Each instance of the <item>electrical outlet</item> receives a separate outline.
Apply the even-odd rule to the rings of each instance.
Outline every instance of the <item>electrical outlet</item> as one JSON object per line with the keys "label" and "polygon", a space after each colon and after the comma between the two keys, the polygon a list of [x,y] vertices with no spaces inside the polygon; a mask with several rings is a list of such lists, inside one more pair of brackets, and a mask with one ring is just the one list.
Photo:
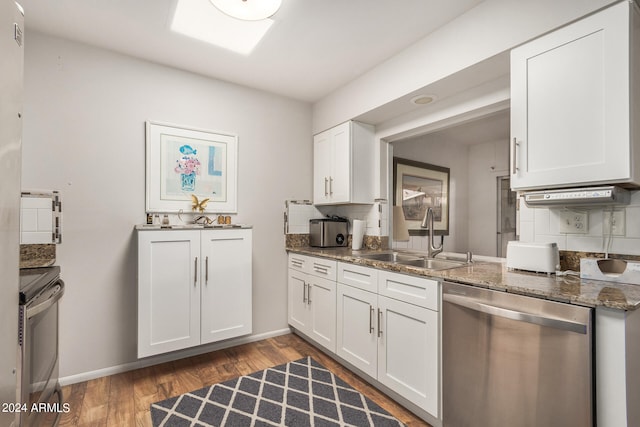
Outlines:
{"label": "electrical outlet", "polygon": [[588,216],[587,212],[579,211],[566,210],[558,212],[559,216],[559,233],[578,234],[588,234],[588,225],[587,220]]}
{"label": "electrical outlet", "polygon": [[625,209],[617,209],[612,212],[609,210],[604,210],[603,221],[603,232],[605,236],[609,235],[611,229],[611,236],[625,236]]}

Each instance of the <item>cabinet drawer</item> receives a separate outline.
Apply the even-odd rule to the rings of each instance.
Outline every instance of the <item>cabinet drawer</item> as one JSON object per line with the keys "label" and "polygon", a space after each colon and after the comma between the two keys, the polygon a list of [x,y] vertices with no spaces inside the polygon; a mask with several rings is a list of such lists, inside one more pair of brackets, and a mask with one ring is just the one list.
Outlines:
{"label": "cabinet drawer", "polygon": [[338,274],[337,281],[341,283],[372,292],[375,292],[377,288],[377,280],[379,271],[375,269],[347,263],[338,263]]}
{"label": "cabinet drawer", "polygon": [[385,271],[378,271],[378,294],[386,296],[401,301],[430,309],[435,311],[439,310],[438,298],[439,284],[437,280],[406,275]]}
{"label": "cabinet drawer", "polygon": [[291,269],[307,273],[309,269],[310,260],[307,256],[296,254],[290,253],[288,257],[288,267]]}
{"label": "cabinet drawer", "polygon": [[331,260],[320,258],[311,257],[307,259],[309,263],[308,268],[308,273],[314,276],[321,277],[330,280],[335,281],[336,279],[337,262],[335,260]]}

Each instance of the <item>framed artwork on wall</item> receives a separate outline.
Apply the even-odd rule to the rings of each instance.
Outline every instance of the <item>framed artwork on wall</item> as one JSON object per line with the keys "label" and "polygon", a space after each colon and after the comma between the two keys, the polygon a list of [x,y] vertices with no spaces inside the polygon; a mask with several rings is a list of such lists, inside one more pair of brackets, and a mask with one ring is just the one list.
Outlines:
{"label": "framed artwork on wall", "polygon": [[192,211],[192,195],[200,200],[209,199],[204,212],[217,213],[237,213],[237,174],[238,140],[236,135],[215,132],[170,124],[146,121],[146,212],[174,213]]}
{"label": "framed artwork on wall", "polygon": [[426,213],[427,208],[431,207],[434,213],[434,235],[449,235],[449,180],[450,172],[449,168],[429,164],[395,157],[393,161],[393,180],[394,206],[401,206],[405,221],[410,235],[426,235],[427,231],[421,227],[421,223]]}

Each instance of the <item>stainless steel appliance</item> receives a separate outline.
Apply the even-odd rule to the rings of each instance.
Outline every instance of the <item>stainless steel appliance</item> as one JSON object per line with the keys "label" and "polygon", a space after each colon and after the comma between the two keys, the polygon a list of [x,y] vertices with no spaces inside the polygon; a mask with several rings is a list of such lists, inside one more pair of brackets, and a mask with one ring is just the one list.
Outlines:
{"label": "stainless steel appliance", "polygon": [[593,309],[463,285],[444,282],[443,287],[442,331],[443,371],[443,426],[450,427],[486,426],[497,427],[544,427],[593,426],[594,418],[592,338]]}
{"label": "stainless steel appliance", "polygon": [[[0,4],[0,85],[0,166],[0,338],[0,402],[5,403],[15,402],[16,380],[15,370],[16,366],[18,319],[19,266],[19,220],[21,161],[21,143],[22,125],[21,121],[23,76],[23,10],[15,1],[2,0]],[[16,414],[8,411],[0,411],[0,426],[12,426]]]}
{"label": "stainless steel appliance", "polygon": [[[16,413],[19,426],[40,427],[57,425],[61,415],[65,410],[62,394],[58,380],[58,303],[64,292],[64,283],[60,278],[60,270],[58,266],[41,268],[25,269],[20,271],[20,293],[18,346],[19,344],[18,369],[18,388],[17,392],[19,408]],[[57,401],[51,402],[55,394]]]}
{"label": "stainless steel appliance", "polygon": [[317,247],[340,247],[347,246],[348,234],[348,220],[343,218],[323,218],[321,219],[312,219],[309,221],[310,241],[310,246]]}

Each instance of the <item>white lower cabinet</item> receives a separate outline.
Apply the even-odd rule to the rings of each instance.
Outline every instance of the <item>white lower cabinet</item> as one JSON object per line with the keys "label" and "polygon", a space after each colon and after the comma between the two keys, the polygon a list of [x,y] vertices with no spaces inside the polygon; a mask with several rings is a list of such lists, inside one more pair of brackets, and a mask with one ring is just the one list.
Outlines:
{"label": "white lower cabinet", "polygon": [[[289,307],[288,312],[289,324],[354,367],[437,419],[440,415],[440,322],[439,318],[440,283],[436,280],[391,272],[354,264],[339,262],[290,253],[288,280]],[[317,277],[321,271],[323,277]]]}
{"label": "white lower cabinet", "polygon": [[334,261],[313,258],[291,254],[289,258],[288,285],[288,320],[290,325],[330,351],[335,353],[336,331],[336,262]]}
{"label": "white lower cabinet", "polygon": [[380,317],[378,350],[377,379],[391,389],[436,417],[439,415],[439,326],[438,312],[382,296],[378,296],[378,308]]}
{"label": "white lower cabinet", "polygon": [[356,265],[338,263],[337,311],[337,354],[342,358],[436,418],[439,414],[440,383],[439,378],[439,281],[390,272]]}
{"label": "white lower cabinet", "polygon": [[377,374],[377,358],[378,338],[377,334],[378,310],[378,294],[338,283],[337,302],[337,354],[363,372],[375,378]]}
{"label": "white lower cabinet", "polygon": [[252,229],[247,229],[219,230],[143,230],[138,232],[138,357],[145,357],[248,334],[252,332]]}

